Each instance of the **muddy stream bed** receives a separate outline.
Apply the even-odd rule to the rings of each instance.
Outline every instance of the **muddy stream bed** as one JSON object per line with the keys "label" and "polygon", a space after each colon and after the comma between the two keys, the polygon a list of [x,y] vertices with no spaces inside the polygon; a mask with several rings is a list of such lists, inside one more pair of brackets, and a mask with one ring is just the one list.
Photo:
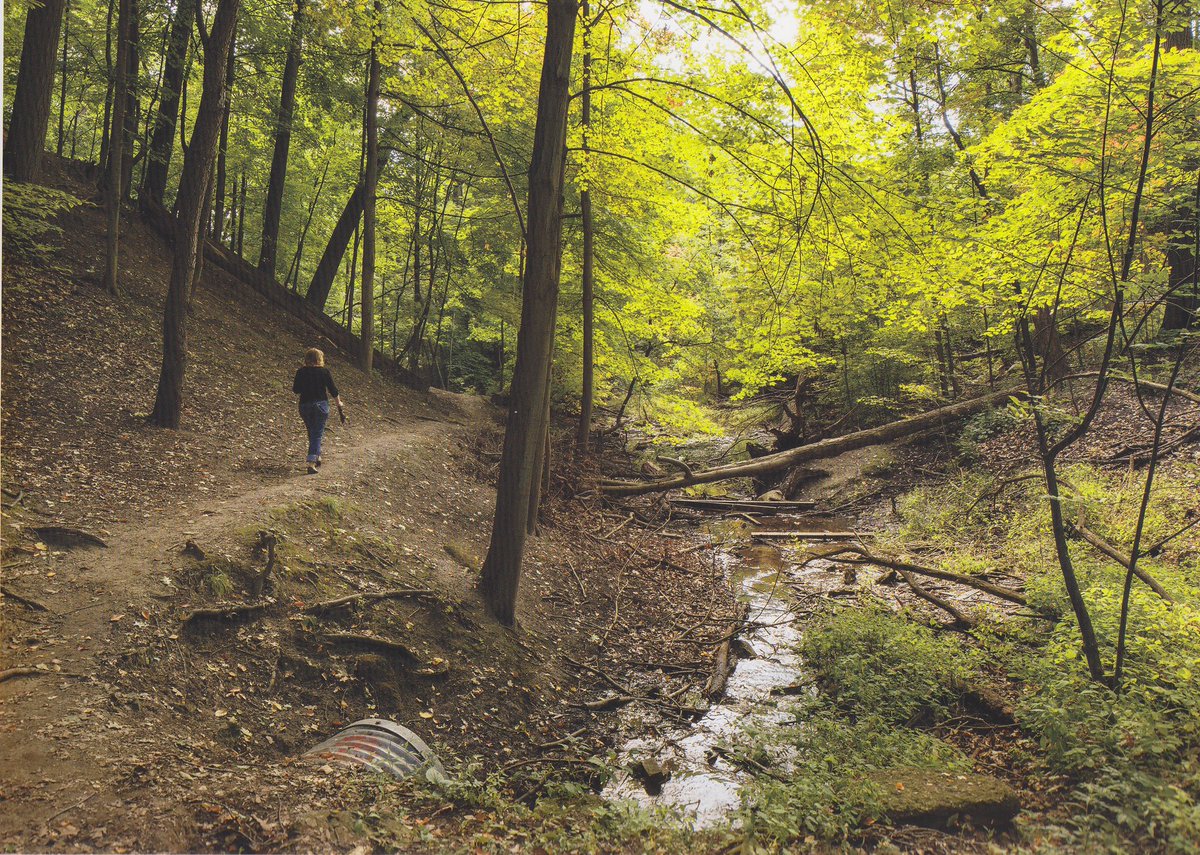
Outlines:
{"label": "muddy stream bed", "polygon": [[[715,520],[702,526],[697,536],[710,541],[712,557],[748,611],[745,625],[737,637],[743,650],[728,678],[725,694],[701,717],[688,725],[631,709],[622,713],[622,732],[629,734],[618,750],[620,769],[602,793],[610,800],[632,800],[646,807],[664,806],[679,810],[700,828],[727,821],[740,805],[740,789],[754,774],[727,758],[727,748],[739,745],[747,731],[768,729],[793,719],[791,695],[804,692],[805,672],[796,650],[804,629],[804,617],[797,608],[793,585],[812,592],[840,588],[841,571],[831,571],[831,562],[816,560],[799,569],[799,554],[818,543],[783,540],[776,543],[756,543],[751,534],[765,530],[841,531],[845,522],[826,515],[770,516],[753,526],[736,519]],[[630,766],[649,760],[669,771],[669,778],[659,787],[631,774]]]}

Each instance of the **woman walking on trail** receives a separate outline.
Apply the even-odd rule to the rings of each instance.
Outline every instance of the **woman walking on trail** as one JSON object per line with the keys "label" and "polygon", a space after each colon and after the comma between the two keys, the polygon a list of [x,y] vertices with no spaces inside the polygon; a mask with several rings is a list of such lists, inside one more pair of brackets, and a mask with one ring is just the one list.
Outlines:
{"label": "woman walking on trail", "polygon": [[293,392],[300,395],[299,411],[306,427],[308,436],[307,474],[316,474],[322,462],[321,453],[322,438],[330,410],[327,393],[332,395],[340,412],[343,405],[330,371],[324,364],[324,353],[318,348],[309,348],[305,353],[303,366],[297,370],[293,384]]}

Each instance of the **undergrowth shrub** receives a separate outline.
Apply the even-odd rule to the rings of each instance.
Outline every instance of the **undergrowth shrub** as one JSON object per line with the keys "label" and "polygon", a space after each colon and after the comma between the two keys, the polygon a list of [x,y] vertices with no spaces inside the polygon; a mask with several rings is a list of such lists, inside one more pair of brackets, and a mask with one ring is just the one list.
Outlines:
{"label": "undergrowth shrub", "polygon": [[799,648],[802,656],[815,673],[818,684],[839,709],[852,716],[873,716],[899,726],[942,719],[963,688],[976,675],[979,665],[976,655],[964,649],[954,638],[936,636],[930,627],[912,622],[879,607],[860,610],[847,610],[819,617],[806,631]]}
{"label": "undergrowth shrub", "polygon": [[782,844],[813,836],[826,840],[844,840],[854,829],[882,814],[884,794],[880,785],[869,777],[869,773],[898,768],[967,771],[971,762],[954,747],[925,732],[899,727],[883,716],[866,716],[850,722],[836,710],[819,702],[799,712],[797,724],[752,734],[747,746],[733,753],[753,766],[761,766],[765,758],[785,752],[784,774],[778,776],[758,775],[743,789],[740,817],[748,833],[759,840]]}
{"label": "undergrowth shrub", "polygon": [[59,214],[88,203],[67,192],[31,183],[6,182],[3,191],[3,216],[4,220],[3,237],[5,249],[11,248],[41,258],[49,255],[56,247],[46,241],[62,233],[62,229],[52,222]]}
{"label": "undergrowth shrub", "polygon": [[[1195,852],[1200,844],[1200,527],[1186,528],[1200,508],[1200,467],[1176,460],[1162,465],[1146,519],[1143,549],[1169,536],[1169,541],[1139,562],[1176,600],[1168,604],[1136,580],[1132,592],[1124,676],[1119,692],[1090,678],[1082,658],[1078,628],[1068,607],[1049,529],[1043,483],[1036,478],[1006,487],[982,504],[975,499],[995,492],[994,486],[966,480],[912,493],[903,504],[906,522],[897,549],[919,544],[945,550],[941,566],[989,567],[1022,577],[1030,607],[1053,621],[1008,619],[1004,627],[975,632],[994,661],[1026,685],[1016,711],[1019,725],[1037,741],[1044,768],[1069,778],[1068,821],[1084,851],[1128,851],[1133,842],[1147,851]],[[1076,463],[1063,469],[1065,517],[1085,524],[1124,554],[1131,549],[1145,472],[1107,471]],[[1071,537],[1070,550],[1109,674],[1114,664],[1125,569],[1078,537]],[[956,541],[971,558],[953,555]]]}

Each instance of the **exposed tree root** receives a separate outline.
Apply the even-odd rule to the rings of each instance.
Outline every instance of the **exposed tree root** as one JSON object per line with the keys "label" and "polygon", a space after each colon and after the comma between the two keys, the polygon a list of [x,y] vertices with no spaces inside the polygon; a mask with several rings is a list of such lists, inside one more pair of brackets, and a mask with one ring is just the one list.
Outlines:
{"label": "exposed tree root", "polygon": [[9,588],[4,586],[0,586],[0,594],[32,610],[44,612],[50,612],[49,608],[36,600],[16,593]]}
{"label": "exposed tree root", "polygon": [[40,539],[54,545],[62,546],[64,548],[96,547],[107,548],[107,543],[97,536],[77,529],[60,526],[39,526],[31,529]]}
{"label": "exposed tree root", "polygon": [[383,600],[413,597],[425,597],[436,598],[436,594],[432,590],[419,588],[404,588],[375,592],[364,592],[353,594],[307,606],[302,611],[307,614],[323,614],[355,604],[360,602],[366,604]]}
{"label": "exposed tree root", "polygon": [[269,598],[261,602],[249,604],[221,603],[210,607],[198,608],[186,614],[182,619],[181,623],[185,626],[200,620],[223,620],[227,621],[247,619],[258,615],[274,606],[277,601]]}
{"label": "exposed tree root", "polygon": [[0,683],[18,677],[27,676],[34,676],[47,675],[54,672],[49,671],[27,666],[18,666],[0,670]]}

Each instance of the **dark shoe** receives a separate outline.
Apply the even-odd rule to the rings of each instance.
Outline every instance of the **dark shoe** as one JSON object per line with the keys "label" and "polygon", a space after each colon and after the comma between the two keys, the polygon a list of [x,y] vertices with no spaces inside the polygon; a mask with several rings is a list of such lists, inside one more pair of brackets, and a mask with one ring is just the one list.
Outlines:
{"label": "dark shoe", "polygon": [[316,466],[312,463],[307,464],[307,474],[317,474],[318,470]]}
{"label": "dark shoe", "polygon": [[315,462],[316,468],[320,468],[323,462],[321,458],[318,458]]}

